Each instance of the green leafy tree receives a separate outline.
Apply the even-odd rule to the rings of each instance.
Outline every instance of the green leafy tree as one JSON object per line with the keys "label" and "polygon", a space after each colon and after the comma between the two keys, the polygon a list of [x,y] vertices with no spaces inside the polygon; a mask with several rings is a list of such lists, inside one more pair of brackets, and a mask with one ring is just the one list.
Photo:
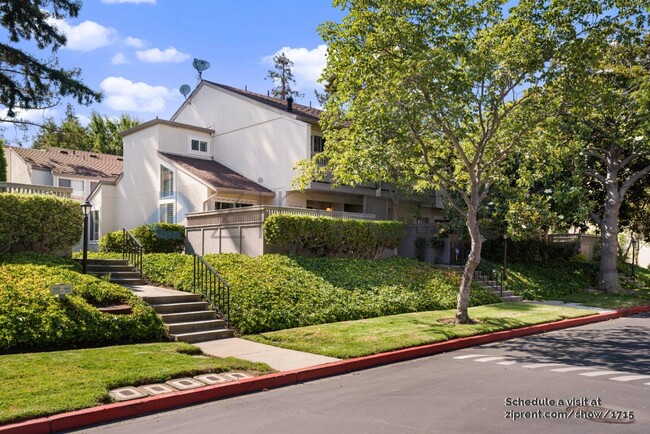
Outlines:
{"label": "green leafy tree", "polygon": [[301,98],[305,95],[291,88],[292,82],[295,86],[295,79],[291,68],[295,65],[284,53],[277,54],[273,57],[274,69],[268,70],[267,77],[265,77],[272,80],[277,85],[271,89],[271,94],[274,98],[285,99],[289,97]]}
{"label": "green leafy tree", "polygon": [[[26,125],[32,123],[19,117],[19,110],[42,109],[52,107],[58,104],[61,97],[72,97],[80,104],[88,105],[95,101],[101,100],[101,94],[92,90],[79,80],[80,69],[66,69],[59,67],[55,52],[67,42],[65,36],[51,20],[77,16],[82,3],[75,0],[1,0],[0,5],[0,23],[8,36],[0,44],[0,103],[7,111],[0,117],[0,121]],[[39,50],[44,50],[49,47],[52,53],[48,60],[40,60],[16,46],[23,41],[34,41]]]}
{"label": "green leafy tree", "polygon": [[[616,293],[622,290],[617,273],[618,236],[622,225],[631,226],[634,219],[648,221],[648,215],[643,216],[648,200],[643,183],[650,173],[650,33],[627,30],[625,34],[612,35],[610,44],[603,49],[593,67],[558,82],[561,117],[557,129],[556,139],[564,142],[582,161],[583,170],[595,193],[600,205],[591,212],[591,218],[599,226],[601,237],[601,257],[598,289]],[[632,206],[624,206],[628,197],[636,199]]]}
{"label": "green leafy tree", "polygon": [[7,180],[7,164],[4,149],[5,144],[3,139],[1,137],[0,140],[0,182],[6,182]]}
{"label": "green leafy tree", "polygon": [[65,116],[62,120],[60,125],[55,122],[52,118],[47,119],[44,124],[40,129],[32,144],[32,148],[39,149],[46,149],[54,147],[86,151],[92,150],[92,145],[88,129],[81,124],[71,104],[67,104]]}
{"label": "green leafy tree", "polygon": [[93,110],[91,115],[91,119],[88,126],[90,143],[93,151],[101,153],[117,155],[122,155],[123,151],[123,142],[119,133],[130,128],[134,127],[140,123],[137,119],[133,118],[126,114],[122,114],[119,118],[115,119],[107,116],[103,116]]}
{"label": "green leafy tree", "polygon": [[[344,169],[338,169],[335,162],[343,158],[354,159],[365,151],[362,147],[369,143],[378,149],[374,154],[380,158],[402,161],[409,166],[409,176],[417,176],[419,189],[439,188],[445,195],[451,206],[464,217],[471,240],[471,250],[464,270],[457,301],[456,323],[471,323],[467,310],[472,276],[480,261],[482,238],[478,221],[479,211],[493,186],[505,180],[504,164],[515,150],[527,142],[536,127],[548,114],[543,102],[544,85],[573,70],[588,67],[594,51],[608,43],[607,38],[631,16],[645,22],[643,5],[634,2],[585,0],[562,2],[521,1],[508,11],[506,0],[459,1],[375,0],[337,0],[333,3],[349,12],[340,23],[327,22],[318,29],[328,46],[328,63],[323,77],[333,77],[333,91],[326,104],[322,124],[328,144],[323,155],[336,182],[353,183],[354,178]],[[394,130],[392,136],[408,138],[383,142],[362,140],[368,130],[387,127]]]}

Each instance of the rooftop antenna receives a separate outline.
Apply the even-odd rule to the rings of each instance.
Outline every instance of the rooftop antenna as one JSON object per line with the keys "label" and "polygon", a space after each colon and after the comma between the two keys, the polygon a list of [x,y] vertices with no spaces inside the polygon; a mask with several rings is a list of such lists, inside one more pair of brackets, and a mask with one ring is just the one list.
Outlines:
{"label": "rooftop antenna", "polygon": [[206,70],[210,67],[210,63],[208,61],[196,58],[193,61],[193,67],[197,70],[198,74],[198,78],[200,82],[202,79],[202,72]]}
{"label": "rooftop antenna", "polygon": [[187,99],[188,96],[191,91],[191,87],[189,85],[185,84],[183,84],[180,88],[179,90],[182,95]]}

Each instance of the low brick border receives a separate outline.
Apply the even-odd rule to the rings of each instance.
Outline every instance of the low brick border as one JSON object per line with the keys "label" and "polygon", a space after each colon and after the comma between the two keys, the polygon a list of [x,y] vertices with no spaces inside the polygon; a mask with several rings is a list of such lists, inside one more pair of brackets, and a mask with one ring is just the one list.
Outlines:
{"label": "low brick border", "polygon": [[650,305],[646,305],[565,320],[457,339],[368,356],[338,361],[312,367],[266,375],[224,384],[211,385],[190,390],[116,403],[0,426],[0,434],[48,434],[142,415],[234,396],[287,386],[307,381],[436,354],[473,346],[501,341],[509,339],[595,323],[646,312],[650,312]]}

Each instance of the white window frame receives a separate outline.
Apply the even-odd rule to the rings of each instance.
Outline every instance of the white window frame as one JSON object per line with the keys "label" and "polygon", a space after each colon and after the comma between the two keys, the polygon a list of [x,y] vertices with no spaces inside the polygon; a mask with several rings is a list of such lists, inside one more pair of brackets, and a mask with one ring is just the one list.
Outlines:
{"label": "white window frame", "polygon": [[[174,169],[160,162],[159,173],[159,199],[162,201],[166,199],[173,199],[175,196],[176,189],[175,191],[176,174]],[[163,174],[163,169],[167,170],[171,172],[171,194],[163,196],[163,182],[162,178]]]}
{"label": "white window frame", "polygon": [[[210,155],[210,140],[208,139],[197,137],[190,136],[188,139],[188,152],[193,154],[204,155]],[[192,147],[192,141],[197,141],[199,146],[199,150],[194,150]],[[201,143],[205,143],[205,151],[201,151]]]}
{"label": "white window frame", "polygon": [[[320,134],[312,134],[311,137],[311,150],[312,154],[316,154],[320,153],[324,151],[325,142],[325,138]],[[321,145],[322,149],[320,150],[316,150],[315,145],[316,147],[315,141],[315,137],[319,137],[321,140]]]}
{"label": "white window frame", "polygon": [[[158,208],[158,223],[176,223],[176,216],[175,203],[172,201],[166,200],[168,201],[160,201]],[[171,221],[167,220],[167,213],[168,211],[166,207],[164,213],[162,208],[163,206],[167,207],[171,205],[172,209]]]}

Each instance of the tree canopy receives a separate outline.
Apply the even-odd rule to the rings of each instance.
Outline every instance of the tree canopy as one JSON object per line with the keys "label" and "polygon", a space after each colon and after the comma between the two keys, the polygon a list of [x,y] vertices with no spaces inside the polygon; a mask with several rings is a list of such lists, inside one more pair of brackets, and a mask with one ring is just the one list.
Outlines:
{"label": "tree canopy", "polygon": [[[506,0],[459,1],[375,0],[338,0],[333,3],[349,12],[341,23],[325,22],[319,30],[328,47],[328,62],[323,77],[334,89],[325,106],[322,122],[327,144],[322,158],[337,182],[353,185],[363,167],[351,169],[350,160],[400,161],[419,189],[439,188],[445,195],[452,207],[464,216],[471,238],[471,249],[459,292],[456,322],[470,322],[466,307],[473,273],[480,261],[482,238],[478,224],[478,212],[494,185],[506,181],[506,163],[515,150],[529,142],[537,126],[551,114],[544,102],[545,85],[573,72],[590,67],[594,55],[608,43],[608,37],[633,19],[638,24],[644,23],[645,2],[581,0],[548,2],[523,0],[508,10]],[[315,163],[303,165],[303,174],[314,169]],[[379,131],[386,140],[370,139]]]}
{"label": "tree canopy", "polygon": [[[31,123],[20,118],[20,110],[46,109],[57,105],[62,97],[73,97],[77,103],[87,105],[101,100],[101,94],[84,85],[80,80],[80,72],[78,68],[66,69],[59,66],[55,55],[57,50],[66,43],[66,37],[56,26],[53,21],[77,16],[81,7],[81,2],[74,0],[0,0],[0,23],[8,34],[8,41],[0,41],[0,104],[6,109],[0,117],[0,121],[21,124]],[[52,54],[47,60],[41,60],[15,46],[22,41],[34,41],[39,50],[44,50],[49,48]]]}

